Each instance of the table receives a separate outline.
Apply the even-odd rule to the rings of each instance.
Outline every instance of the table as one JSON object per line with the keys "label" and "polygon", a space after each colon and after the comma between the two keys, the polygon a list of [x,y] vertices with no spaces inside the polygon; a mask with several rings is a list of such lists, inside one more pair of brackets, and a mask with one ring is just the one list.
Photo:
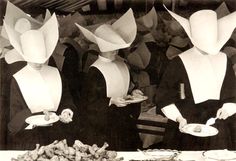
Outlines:
{"label": "table", "polygon": [[[184,151],[179,155],[179,159],[181,159],[183,161],[204,161],[204,158],[202,156],[202,151]],[[131,159],[145,159],[144,155],[140,152],[118,152],[118,157],[123,157],[124,159],[124,161],[129,161]],[[27,151],[0,151],[0,160],[3,161],[11,161],[12,156],[13,157],[16,157],[21,154],[23,154]]]}

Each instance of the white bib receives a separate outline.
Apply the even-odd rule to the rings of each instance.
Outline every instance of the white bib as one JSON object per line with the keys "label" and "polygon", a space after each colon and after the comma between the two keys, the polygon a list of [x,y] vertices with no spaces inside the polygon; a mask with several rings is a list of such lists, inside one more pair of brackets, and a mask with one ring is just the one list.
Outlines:
{"label": "white bib", "polygon": [[121,97],[126,96],[129,88],[130,78],[129,71],[126,65],[123,61],[117,60],[112,61],[103,57],[99,56],[99,58],[90,66],[96,67],[103,75],[105,79],[106,83],[107,97]]}
{"label": "white bib", "polygon": [[51,111],[57,111],[60,101],[62,93],[62,85],[61,78],[59,72],[56,68],[45,65],[38,71],[27,65],[22,69],[15,74],[13,75],[17,82],[24,99],[28,107],[32,113],[42,112],[45,109]]}
{"label": "white bib", "polygon": [[193,94],[194,102],[196,103],[200,103],[210,99],[218,100],[220,99],[220,95],[221,89],[225,75],[226,71],[227,63],[227,58],[225,54],[221,52],[219,54],[215,55],[204,55],[200,53],[197,49],[194,47],[179,55],[185,67],[190,83],[191,89]]}

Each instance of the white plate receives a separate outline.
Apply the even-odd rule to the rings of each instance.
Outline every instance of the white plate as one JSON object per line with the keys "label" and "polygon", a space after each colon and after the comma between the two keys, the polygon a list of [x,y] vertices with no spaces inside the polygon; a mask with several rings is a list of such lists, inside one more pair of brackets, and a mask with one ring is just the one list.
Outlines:
{"label": "white plate", "polygon": [[147,96],[144,96],[140,97],[133,97],[132,99],[128,99],[124,102],[129,103],[139,103],[148,99],[148,97]]}
{"label": "white plate", "polygon": [[[188,124],[185,126],[184,126],[182,130],[183,130],[183,132],[190,134],[194,136],[203,137],[213,136],[218,134],[218,130],[214,127],[205,125],[206,124],[196,124],[192,123],[194,124]],[[201,126],[201,132],[194,132],[194,128],[197,126]]]}
{"label": "white plate", "polygon": [[212,160],[217,161],[223,160],[226,161],[233,161],[233,160],[235,161],[236,159],[236,153],[232,151],[224,150],[208,150],[210,151],[206,151],[202,153],[202,154],[205,159],[205,160],[210,161]]}
{"label": "white plate", "polygon": [[59,115],[58,117],[55,113],[51,113],[50,115],[50,119],[47,121],[44,119],[45,115],[41,114],[43,115],[34,115],[27,118],[26,118],[25,122],[32,125],[40,126],[44,126],[57,122],[59,119]]}
{"label": "white plate", "polygon": [[163,160],[169,160],[177,156],[180,153],[177,151],[167,150],[163,150],[156,149],[152,150],[145,150],[147,151],[143,150],[145,151],[138,150],[139,152],[143,154],[142,160],[148,159],[149,160],[158,160],[156,159]]}

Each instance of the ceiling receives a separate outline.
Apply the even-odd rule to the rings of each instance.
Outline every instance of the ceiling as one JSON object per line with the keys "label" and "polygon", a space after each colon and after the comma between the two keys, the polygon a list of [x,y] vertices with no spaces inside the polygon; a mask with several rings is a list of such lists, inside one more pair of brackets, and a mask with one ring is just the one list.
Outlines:
{"label": "ceiling", "polygon": [[[192,7],[197,6],[208,6],[218,5],[222,2],[224,1],[228,1],[230,3],[229,7],[232,7],[231,3],[234,3],[235,10],[236,6],[235,0],[180,0],[9,0],[17,6],[31,13],[36,13],[46,9],[52,10],[56,12],[64,14],[73,12],[77,11],[85,13],[90,13],[94,14],[101,13],[105,13],[121,11],[125,10],[130,7],[131,7],[135,10],[142,11],[148,10],[153,6],[162,8],[162,4],[164,4],[169,7],[171,6],[187,8],[188,6]],[[1,10],[2,11],[4,10],[6,3],[7,0],[0,0]]]}
{"label": "ceiling", "polygon": [[[72,13],[78,11],[82,14],[100,14],[117,13],[126,11],[130,7],[136,12],[141,12],[139,11],[145,12],[149,11],[154,5],[157,10],[163,10],[163,3],[169,8],[173,10],[177,9],[186,10],[186,9],[197,10],[206,8],[210,9],[211,8],[215,9],[221,3],[225,1],[231,12],[236,10],[236,0],[9,0],[14,4],[19,7],[27,13],[31,14],[32,16],[36,16],[42,13],[45,13],[45,9],[49,9],[49,10],[58,14],[65,14]],[[2,20],[5,13],[5,9],[7,0],[0,0],[0,25],[2,24]]]}

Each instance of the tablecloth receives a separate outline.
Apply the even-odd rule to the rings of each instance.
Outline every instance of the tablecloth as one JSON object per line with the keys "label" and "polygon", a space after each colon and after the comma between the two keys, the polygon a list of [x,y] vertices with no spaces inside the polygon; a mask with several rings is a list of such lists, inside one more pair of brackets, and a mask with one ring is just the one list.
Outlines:
{"label": "tablecloth", "polygon": [[[204,161],[204,158],[202,156],[202,151],[184,151],[180,153],[178,159],[181,159],[181,161]],[[142,152],[135,151],[133,152],[118,152],[118,157],[123,157],[124,159],[124,161],[128,161],[132,159],[138,160],[145,159],[145,157],[142,153]],[[23,154],[27,151],[0,151],[0,160],[3,161],[11,161],[11,158],[16,157],[21,154]]]}

